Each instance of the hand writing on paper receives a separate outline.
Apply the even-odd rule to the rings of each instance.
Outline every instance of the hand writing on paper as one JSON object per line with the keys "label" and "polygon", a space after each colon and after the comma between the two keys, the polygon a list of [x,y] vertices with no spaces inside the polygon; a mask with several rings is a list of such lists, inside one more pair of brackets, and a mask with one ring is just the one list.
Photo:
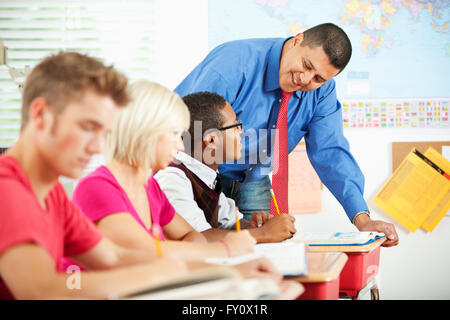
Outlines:
{"label": "hand writing on paper", "polygon": [[[249,224],[250,230],[249,228],[250,233],[254,236],[258,243],[273,242],[279,242],[292,237],[296,232],[295,223],[295,218],[288,214],[283,214],[275,216],[263,213],[264,215],[256,211],[252,216],[252,218]],[[261,223],[261,227],[257,228],[258,223]]]}
{"label": "hand writing on paper", "polygon": [[385,233],[387,237],[387,242],[386,240],[381,246],[388,247],[397,246],[399,242],[399,238],[394,225],[393,224],[378,220],[373,220],[366,214],[361,214],[356,217],[354,224],[358,229],[360,231],[373,231]]}

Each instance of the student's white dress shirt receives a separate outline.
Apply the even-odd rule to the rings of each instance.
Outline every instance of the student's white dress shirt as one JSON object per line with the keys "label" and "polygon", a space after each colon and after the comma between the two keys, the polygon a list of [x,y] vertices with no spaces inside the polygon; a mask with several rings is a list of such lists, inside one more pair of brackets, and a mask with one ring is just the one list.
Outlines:
{"label": "student's white dress shirt", "polygon": [[[168,167],[156,173],[155,178],[178,214],[182,216],[196,231],[201,232],[213,228],[206,219],[202,209],[199,207],[194,199],[192,184],[183,171],[174,167]],[[214,189],[217,176],[216,172],[204,164],[183,152],[179,152],[176,159],[182,163],[212,189]],[[226,197],[222,192],[219,198],[218,223],[220,229],[230,229],[235,225],[236,219],[236,212],[234,200]],[[239,211],[239,220],[244,217]]]}

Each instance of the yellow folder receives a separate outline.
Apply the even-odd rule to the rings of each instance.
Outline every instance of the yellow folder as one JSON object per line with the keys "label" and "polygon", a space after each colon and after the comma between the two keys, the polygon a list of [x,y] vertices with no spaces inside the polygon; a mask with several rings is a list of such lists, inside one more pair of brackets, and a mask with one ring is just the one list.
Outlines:
{"label": "yellow folder", "polygon": [[397,220],[409,230],[415,232],[422,224],[426,230],[431,231],[435,227],[442,217],[448,211],[449,202],[450,180],[443,173],[450,164],[449,162],[433,149],[429,148],[426,153],[431,158],[427,161],[414,147],[405,158],[376,196],[375,195],[374,201],[378,206]]}
{"label": "yellow folder", "polygon": [[[422,227],[426,230],[431,232],[450,209],[450,190],[447,185],[447,191],[438,203],[431,212],[423,224]],[[434,149],[430,147],[427,150],[424,155],[438,166],[444,171],[448,174],[450,174],[450,162]]]}

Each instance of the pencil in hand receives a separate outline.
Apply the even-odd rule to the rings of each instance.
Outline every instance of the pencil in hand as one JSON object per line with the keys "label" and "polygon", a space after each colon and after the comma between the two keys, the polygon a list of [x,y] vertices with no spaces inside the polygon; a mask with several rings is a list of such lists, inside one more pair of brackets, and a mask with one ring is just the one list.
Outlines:
{"label": "pencil in hand", "polygon": [[158,258],[162,258],[162,251],[160,237],[160,232],[159,225],[154,225],[152,229],[153,236],[155,244],[157,256]]}
{"label": "pencil in hand", "polygon": [[239,232],[241,231],[240,224],[238,207],[237,206],[235,207],[236,211],[236,231]]}
{"label": "pencil in hand", "polygon": [[275,207],[277,212],[277,215],[280,215],[279,207],[278,207],[274,192],[275,191],[271,188],[270,190],[271,194],[274,204]]}

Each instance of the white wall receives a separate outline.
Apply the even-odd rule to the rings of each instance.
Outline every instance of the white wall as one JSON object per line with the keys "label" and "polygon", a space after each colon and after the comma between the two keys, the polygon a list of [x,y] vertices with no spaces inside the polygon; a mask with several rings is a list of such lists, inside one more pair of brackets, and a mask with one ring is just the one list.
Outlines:
{"label": "white wall", "polygon": [[157,68],[155,71],[156,77],[155,81],[160,83],[173,90],[193,68],[205,57],[208,52],[208,0],[182,1],[184,0],[156,0],[157,40]]}
{"label": "white wall", "polygon": [[431,234],[420,228],[414,233],[410,232],[381,210],[371,201],[392,173],[392,154],[391,150],[393,141],[435,141],[450,140],[450,133],[448,129],[416,129],[362,130],[349,130],[345,132],[351,144],[351,149],[365,174],[366,180],[366,187],[365,196],[368,201],[371,210],[376,218],[387,220],[395,224],[400,238],[399,247],[382,249],[381,256],[381,278],[383,291],[386,298],[395,299],[450,299],[450,251],[448,247],[450,243],[450,218],[445,216]]}
{"label": "white wall", "polygon": [[[350,143],[351,151],[357,160],[366,177],[365,196],[374,219],[381,219],[395,224],[401,241],[397,247],[381,249],[380,279],[382,299],[450,299],[450,251],[448,247],[450,243],[450,217],[445,217],[431,234],[420,229],[414,233],[409,232],[375,205],[371,200],[392,173],[391,155],[391,142],[396,141],[429,141],[450,140],[450,130],[435,129],[345,129],[345,134]],[[161,46],[160,60],[157,80],[172,89],[204,58],[208,51],[208,17],[207,0],[193,1],[170,0],[172,1],[157,0],[161,13],[158,42]],[[342,208],[326,188],[323,192],[323,211],[315,214],[296,215],[300,226],[308,230],[315,231],[352,231],[356,228],[350,223]],[[171,18],[167,19],[169,13]]]}
{"label": "white wall", "polygon": [[[365,196],[372,214],[372,218],[394,223],[400,238],[400,244],[396,247],[381,249],[380,266],[380,278],[381,290],[380,295],[382,299],[450,299],[450,252],[448,248],[450,243],[450,217],[445,216],[432,233],[419,229],[415,233],[411,233],[373,203],[372,199],[392,174],[392,154],[391,150],[393,141],[441,141],[450,139],[449,130],[435,129],[345,129],[344,133],[349,141],[351,150],[366,177]],[[329,191],[324,188],[323,197],[323,211],[316,214],[297,215],[298,224],[311,231],[333,231],[337,230],[348,231],[357,230],[354,226],[350,224],[342,208]]]}

